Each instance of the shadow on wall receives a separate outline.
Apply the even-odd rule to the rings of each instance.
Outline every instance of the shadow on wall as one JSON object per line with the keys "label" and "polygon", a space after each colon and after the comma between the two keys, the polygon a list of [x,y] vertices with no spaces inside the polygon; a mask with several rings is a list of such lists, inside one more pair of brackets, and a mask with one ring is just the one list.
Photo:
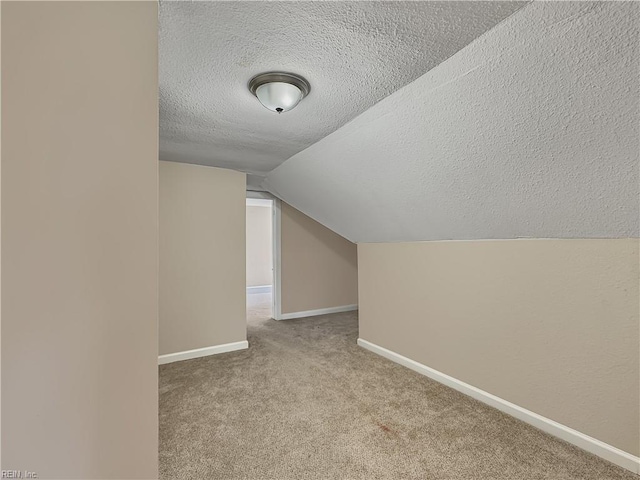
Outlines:
{"label": "shadow on wall", "polygon": [[282,313],[304,312],[337,307],[352,306],[358,304],[358,291],[357,246],[284,202],[281,209],[281,285]]}
{"label": "shadow on wall", "polygon": [[282,221],[291,222],[293,229],[300,231],[301,234],[312,238],[334,253],[346,262],[357,269],[357,245],[326,227],[282,200]]}

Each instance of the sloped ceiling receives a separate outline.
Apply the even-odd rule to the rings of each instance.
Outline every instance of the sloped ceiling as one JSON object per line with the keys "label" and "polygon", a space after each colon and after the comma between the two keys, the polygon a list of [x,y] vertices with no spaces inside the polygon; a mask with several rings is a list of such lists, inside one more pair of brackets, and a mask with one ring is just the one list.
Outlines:
{"label": "sloped ceiling", "polygon": [[[261,177],[288,158],[329,134],[385,97],[440,63],[522,6],[524,2],[323,2],[249,2],[241,1],[182,2],[160,1],[159,71],[160,83],[160,159],[229,168],[257,174],[248,179],[254,188],[262,181]],[[297,108],[283,115],[277,115],[261,106],[248,90],[247,83],[255,74],[272,70],[292,71],[307,78],[311,84],[311,93]]]}
{"label": "sloped ceiling", "polygon": [[639,84],[638,69],[640,4],[633,2],[533,2],[434,69],[393,94],[330,135],[296,155],[269,174],[263,185],[282,199],[354,242],[366,242],[533,237],[637,237],[639,233]]}

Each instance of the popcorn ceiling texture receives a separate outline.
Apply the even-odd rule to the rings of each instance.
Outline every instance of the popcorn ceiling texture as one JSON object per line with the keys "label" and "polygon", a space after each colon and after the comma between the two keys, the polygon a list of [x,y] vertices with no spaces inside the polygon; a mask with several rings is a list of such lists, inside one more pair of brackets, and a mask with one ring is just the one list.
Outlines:
{"label": "popcorn ceiling texture", "polygon": [[[260,175],[248,178],[255,189],[264,175],[285,160],[334,131],[377,102],[436,66],[522,6],[524,2],[165,2],[160,3],[159,73],[160,77],[160,159],[230,168]],[[311,93],[295,110],[279,116],[265,109],[247,89],[247,82],[256,74],[272,70],[291,71],[305,76],[311,83]]]}
{"label": "popcorn ceiling texture", "polygon": [[364,242],[533,237],[638,237],[639,117],[638,57],[640,5],[633,2],[533,2],[412,83],[394,93],[340,129],[295,156],[269,174],[263,186],[308,215],[352,241]]}

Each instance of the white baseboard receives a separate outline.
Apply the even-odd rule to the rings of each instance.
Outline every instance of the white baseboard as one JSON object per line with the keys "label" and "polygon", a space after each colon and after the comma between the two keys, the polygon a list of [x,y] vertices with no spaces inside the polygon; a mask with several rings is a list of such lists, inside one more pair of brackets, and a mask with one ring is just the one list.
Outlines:
{"label": "white baseboard", "polygon": [[256,286],[246,287],[247,294],[256,294],[271,293],[272,291],[272,286],[270,285],[265,285],[263,286]]}
{"label": "white baseboard", "polygon": [[170,354],[160,355],[158,358],[158,364],[160,365],[180,361],[202,357],[239,350],[246,349],[248,348],[248,341],[235,342],[180,352]]}
{"label": "white baseboard", "polygon": [[288,313],[281,314],[276,320],[287,320],[308,317],[320,315],[353,311],[358,309],[358,304],[352,304],[354,305],[349,305],[334,307],[325,308],[321,309]]}
{"label": "white baseboard", "polygon": [[626,469],[640,475],[640,458],[619,449],[571,428],[535,413],[496,396],[422,364],[358,337],[357,344],[362,347],[430,378],[525,422],[535,427]]}

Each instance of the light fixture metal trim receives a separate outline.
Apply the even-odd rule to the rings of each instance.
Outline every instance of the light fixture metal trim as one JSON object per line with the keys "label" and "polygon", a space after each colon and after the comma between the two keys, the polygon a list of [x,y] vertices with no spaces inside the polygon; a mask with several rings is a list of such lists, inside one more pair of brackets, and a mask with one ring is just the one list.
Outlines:
{"label": "light fixture metal trim", "polygon": [[259,74],[250,79],[248,87],[252,94],[257,97],[256,92],[257,88],[264,84],[277,82],[286,83],[296,86],[301,91],[302,95],[301,100],[308,95],[311,89],[308,81],[299,75],[283,72],[277,72],[268,72]]}

